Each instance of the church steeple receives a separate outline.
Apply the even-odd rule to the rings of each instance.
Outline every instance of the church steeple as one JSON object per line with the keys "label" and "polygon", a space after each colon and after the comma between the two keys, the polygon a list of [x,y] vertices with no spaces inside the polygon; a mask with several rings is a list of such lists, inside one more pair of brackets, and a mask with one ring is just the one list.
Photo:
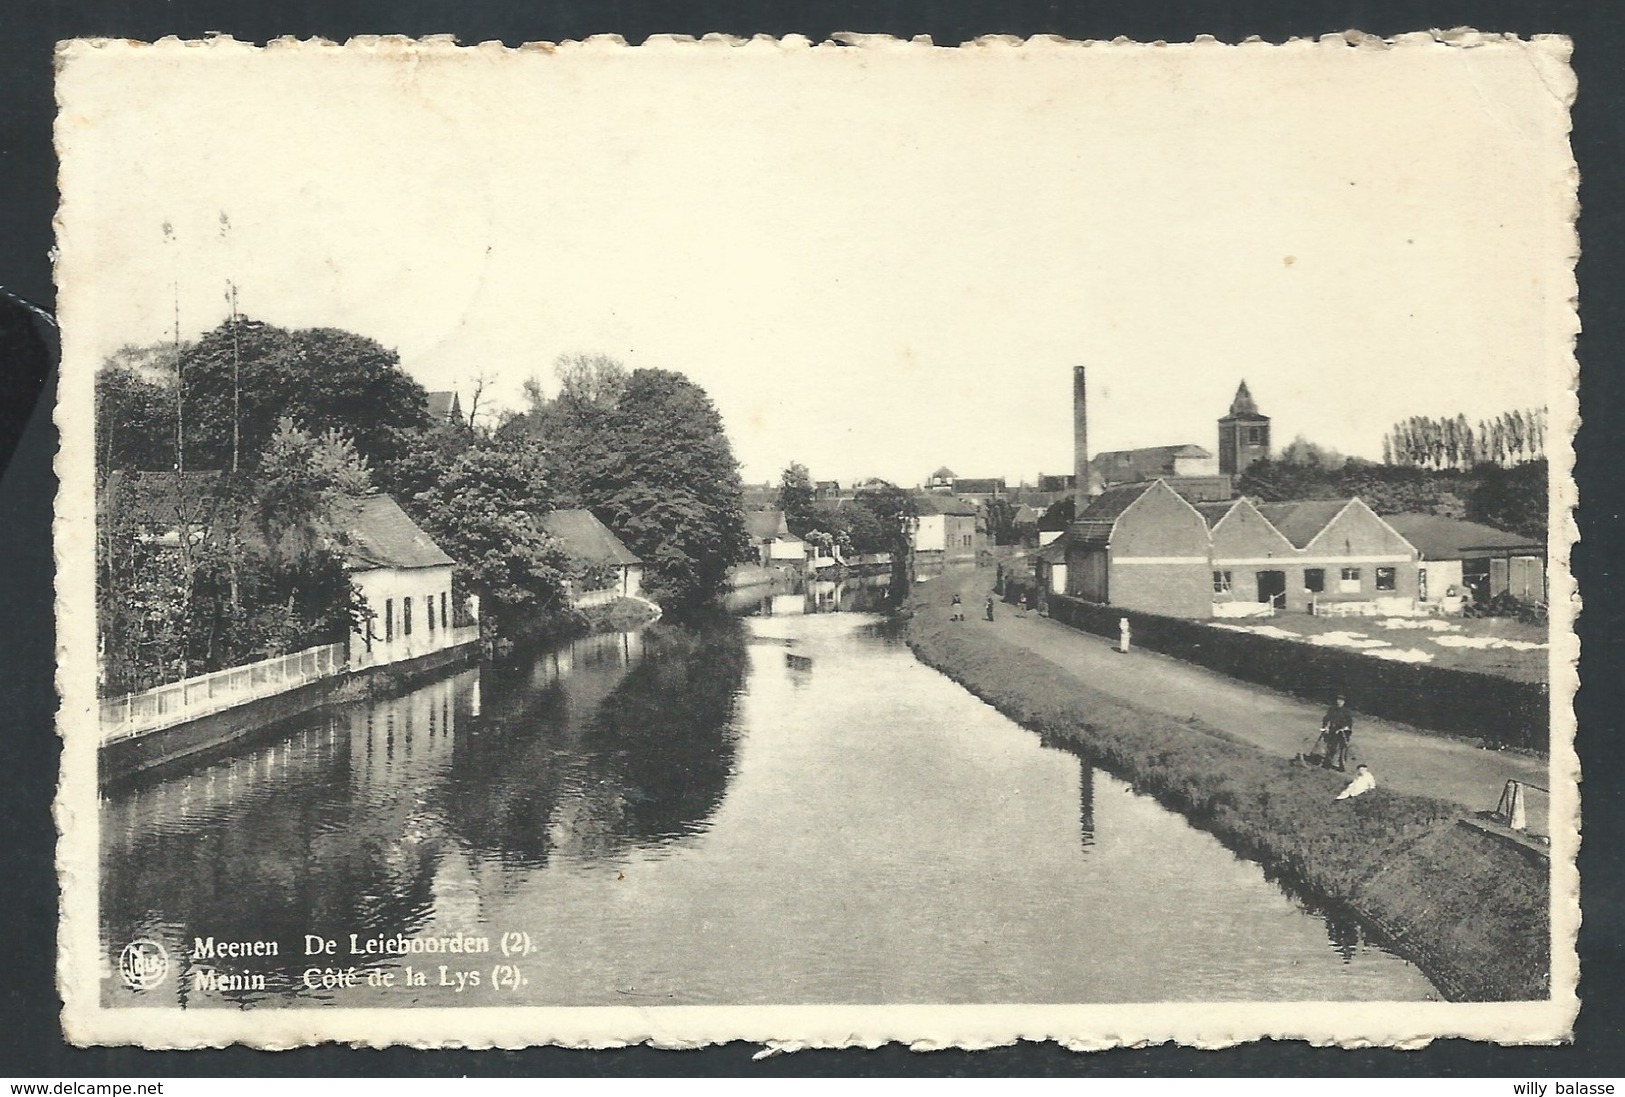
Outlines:
{"label": "church steeple", "polygon": [[1221,474],[1238,475],[1246,470],[1253,462],[1270,456],[1269,416],[1261,415],[1244,379],[1237,390],[1227,415],[1218,421],[1219,463]]}

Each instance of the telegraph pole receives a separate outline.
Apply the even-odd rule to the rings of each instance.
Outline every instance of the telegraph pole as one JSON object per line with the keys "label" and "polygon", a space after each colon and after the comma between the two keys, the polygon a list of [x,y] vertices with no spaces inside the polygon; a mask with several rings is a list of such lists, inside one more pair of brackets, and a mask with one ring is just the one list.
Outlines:
{"label": "telegraph pole", "polygon": [[239,464],[240,434],[240,363],[239,318],[237,306],[237,288],[233,280],[227,280],[227,296],[230,307],[230,317],[232,336],[233,362],[233,405],[231,470],[234,475],[238,472]]}

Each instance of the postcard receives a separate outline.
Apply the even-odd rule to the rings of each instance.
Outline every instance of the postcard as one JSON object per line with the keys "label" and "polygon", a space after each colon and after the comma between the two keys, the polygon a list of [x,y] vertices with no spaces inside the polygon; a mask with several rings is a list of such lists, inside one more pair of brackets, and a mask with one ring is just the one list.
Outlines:
{"label": "postcard", "polygon": [[1086,1049],[1169,1041],[1212,1048],[1263,1038],[1414,1048],[1439,1037],[1561,1043],[1577,1015],[1579,771],[1573,740],[1577,229],[1568,39],[1457,32],[1264,43],[726,39],[460,45],[450,40],[63,42],[58,54],[60,377],[58,503],[60,989],[71,1042],[152,1047],[660,1045],[987,1047],[1030,1038]]}

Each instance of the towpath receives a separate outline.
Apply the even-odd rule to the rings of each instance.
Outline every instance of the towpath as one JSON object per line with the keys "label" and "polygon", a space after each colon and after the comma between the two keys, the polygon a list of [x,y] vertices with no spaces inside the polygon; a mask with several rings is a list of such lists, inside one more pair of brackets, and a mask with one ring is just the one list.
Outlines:
{"label": "towpath", "polygon": [[[1120,655],[1113,642],[1030,613],[1023,619],[1015,607],[998,601],[992,626],[983,619],[983,609],[992,584],[992,569],[958,569],[932,580],[931,604],[945,614],[953,590],[960,590],[967,610],[963,628],[990,629],[1000,640],[1033,652],[1077,677],[1081,684],[1139,708],[1177,718],[1190,717],[1273,754],[1289,757],[1305,750],[1317,732],[1325,708],[1141,648]],[[1453,801],[1470,811],[1494,810],[1507,778],[1549,788],[1547,761],[1515,752],[1486,749],[1361,714],[1357,708],[1348,769],[1362,761],[1369,765],[1381,785],[1403,792]],[[1530,831],[1546,833],[1546,797],[1532,793],[1528,800]]]}

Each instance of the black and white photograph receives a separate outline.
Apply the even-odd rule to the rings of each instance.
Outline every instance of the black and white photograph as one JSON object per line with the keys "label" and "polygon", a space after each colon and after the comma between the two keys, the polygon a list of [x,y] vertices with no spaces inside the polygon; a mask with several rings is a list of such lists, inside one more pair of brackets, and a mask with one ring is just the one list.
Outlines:
{"label": "black and white photograph", "polygon": [[60,396],[56,515],[63,1025],[76,1044],[296,1046],[326,1040],[425,1046],[701,1044],[991,1046],[1025,1037],[1086,1049],[1161,1040],[1211,1047],[1268,1037],[1387,1047],[1452,1036],[1519,1044],[1563,1040],[1576,1017],[1579,807],[1574,737],[1575,190],[1567,39],[1463,33],[1225,45],[989,39],[954,46],[880,38],[576,41],[519,48],[385,37],[344,43],[78,40],[58,48]]}

